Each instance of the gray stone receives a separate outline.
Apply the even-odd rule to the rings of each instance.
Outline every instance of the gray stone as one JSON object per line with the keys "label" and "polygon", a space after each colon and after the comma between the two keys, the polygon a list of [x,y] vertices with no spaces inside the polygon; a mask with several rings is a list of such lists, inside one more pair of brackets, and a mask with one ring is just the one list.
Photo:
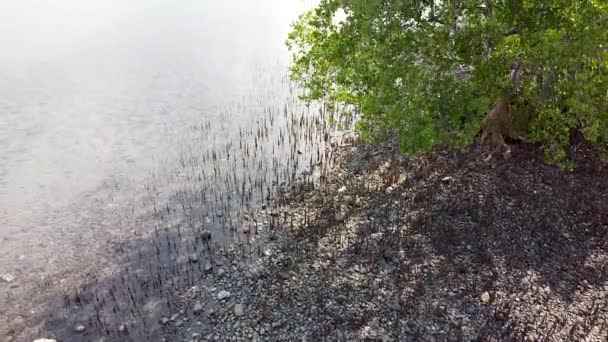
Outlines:
{"label": "gray stone", "polygon": [[223,290],[218,293],[217,297],[219,300],[223,300],[228,298],[231,297],[231,293],[227,291]]}
{"label": "gray stone", "polygon": [[169,322],[169,318],[165,317],[164,316],[161,320],[161,322],[164,326],[165,325]]}
{"label": "gray stone", "polygon": [[74,331],[77,332],[84,332],[86,329],[87,328],[83,325],[77,325],[74,327]]}
{"label": "gray stone", "polygon": [[181,256],[177,257],[176,262],[179,264],[186,263],[189,259],[189,257],[185,255],[179,255]]}
{"label": "gray stone", "polygon": [[175,326],[177,327],[181,327],[183,325],[183,321],[180,319],[179,319],[175,322]]}
{"label": "gray stone", "polygon": [[198,255],[196,253],[192,253],[189,258],[190,262],[195,263],[197,263],[199,260]]}
{"label": "gray stone", "polygon": [[343,222],[345,218],[345,215],[341,212],[336,212],[334,216],[335,221],[338,222]]}
{"label": "gray stone", "polygon": [[58,342],[54,339],[40,338],[42,339],[37,339],[32,342]]}
{"label": "gray stone", "polygon": [[347,301],[347,297],[344,295],[337,295],[335,299],[338,304],[343,304]]}
{"label": "gray stone", "polygon": [[203,230],[201,233],[201,238],[203,241],[207,241],[211,240],[212,236],[211,232],[208,230]]}
{"label": "gray stone", "polygon": [[235,316],[239,317],[244,316],[245,313],[244,310],[245,309],[243,304],[239,303],[240,304],[235,304],[234,308],[234,312]]}
{"label": "gray stone", "polygon": [[207,262],[204,267],[204,271],[207,272],[207,273],[212,271],[213,267],[211,263],[212,262]]}
{"label": "gray stone", "polygon": [[173,315],[170,319],[171,321],[175,321],[179,316],[179,314],[177,313]]}
{"label": "gray stone", "polygon": [[193,308],[193,312],[194,314],[198,314],[203,311],[203,305],[200,303],[196,303]]}

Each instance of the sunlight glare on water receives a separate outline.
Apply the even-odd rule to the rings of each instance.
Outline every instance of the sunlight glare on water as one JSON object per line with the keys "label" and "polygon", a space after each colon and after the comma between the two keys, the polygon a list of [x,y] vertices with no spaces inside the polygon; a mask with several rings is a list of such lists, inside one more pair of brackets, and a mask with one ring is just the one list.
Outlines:
{"label": "sunlight glare on water", "polygon": [[136,180],[152,168],[154,159],[175,148],[175,139],[200,115],[216,115],[219,108],[246,95],[267,90],[272,75],[283,72],[289,60],[284,43],[290,24],[306,4],[301,1],[268,0],[264,1],[180,1],[178,6],[174,1],[43,1],[22,0],[3,2],[0,12],[0,107],[0,224],[0,238],[34,224],[53,211],[70,206],[85,192],[95,190],[105,179],[121,177]]}
{"label": "sunlight glare on water", "polygon": [[[306,0],[222,1],[123,0],[81,1],[7,0],[0,4],[0,188],[0,273],[10,273],[17,278],[11,285],[11,310],[20,306],[18,297],[27,298],[31,279],[40,279],[49,274],[64,273],[97,248],[97,241],[90,241],[90,237],[111,236],[113,231],[103,222],[105,217],[120,217],[121,204],[134,201],[131,197],[161,165],[175,163],[198,138],[191,128],[202,122],[211,122],[216,130],[205,143],[227,142],[238,137],[238,127],[253,126],[260,109],[288,92],[285,81],[289,62],[289,54],[284,44],[292,21],[315,2]],[[0,313],[7,308],[0,304]]]}

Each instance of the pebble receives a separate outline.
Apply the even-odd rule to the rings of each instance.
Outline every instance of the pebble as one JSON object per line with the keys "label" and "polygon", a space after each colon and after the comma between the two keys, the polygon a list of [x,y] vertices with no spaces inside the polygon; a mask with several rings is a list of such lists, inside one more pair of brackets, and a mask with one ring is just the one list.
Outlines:
{"label": "pebble", "polygon": [[77,332],[84,332],[86,329],[87,328],[83,325],[77,325],[74,327],[74,331]]}
{"label": "pebble", "polygon": [[194,314],[198,314],[203,311],[203,305],[200,303],[196,303],[193,308],[193,312]]}
{"label": "pebble", "polygon": [[343,213],[339,212],[337,212],[336,214],[335,212],[334,218],[336,222],[340,222],[344,221],[345,217]]}
{"label": "pebble", "polygon": [[482,302],[486,304],[489,303],[490,299],[490,295],[487,291],[483,293],[480,298]]}
{"label": "pebble", "polygon": [[199,260],[198,255],[196,253],[192,253],[190,256],[190,262],[195,263],[197,263]]}
{"label": "pebble", "polygon": [[212,271],[213,267],[211,263],[212,262],[207,262],[204,267],[204,271],[208,273],[208,272]]}
{"label": "pebble", "polygon": [[32,342],[58,342],[54,339],[40,338],[42,339],[37,339]]}
{"label": "pebble", "polygon": [[234,306],[234,312],[235,316],[239,317],[244,316],[244,305],[239,303]]}
{"label": "pebble", "polygon": [[344,295],[339,295],[337,296],[336,296],[335,300],[338,304],[342,304],[346,302],[347,301],[347,297]]}
{"label": "pebble", "polygon": [[173,315],[170,319],[171,321],[175,321],[179,316],[179,314],[177,313]]}
{"label": "pebble", "polygon": [[164,317],[161,319],[161,323],[164,325],[166,325],[169,321],[170,320],[166,317]]}
{"label": "pebble", "polygon": [[211,232],[208,230],[203,230],[201,234],[201,238],[204,242],[205,241],[211,240],[212,236]]}
{"label": "pebble", "polygon": [[231,295],[231,293],[227,291],[223,290],[218,293],[217,297],[219,300],[223,300],[229,298]]}
{"label": "pebble", "polygon": [[15,280],[16,278],[15,276],[9,273],[4,273],[0,278],[3,281],[9,283]]}
{"label": "pebble", "polygon": [[175,326],[177,327],[181,327],[183,325],[183,321],[180,319],[179,319],[175,322]]}
{"label": "pebble", "polygon": [[126,330],[126,326],[125,324],[121,324],[118,329],[120,333],[121,332],[124,332]]}

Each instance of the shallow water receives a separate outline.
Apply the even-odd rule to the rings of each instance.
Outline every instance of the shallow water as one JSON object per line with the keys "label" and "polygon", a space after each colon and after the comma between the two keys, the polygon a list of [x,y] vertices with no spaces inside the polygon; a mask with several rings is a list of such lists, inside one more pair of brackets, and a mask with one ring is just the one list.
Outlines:
{"label": "shallow water", "polygon": [[[321,113],[298,102],[286,77],[289,56],[283,44],[291,23],[311,2],[278,0],[186,1],[177,6],[171,1],[107,1],[96,3],[64,0],[56,2],[17,1],[1,5],[0,17],[0,89],[0,274],[11,274],[15,280],[1,282],[0,319],[9,330],[0,333],[18,336],[22,328],[31,329],[36,316],[44,313],[52,298],[90,280],[91,276],[117,265],[114,248],[142,240],[159,241],[149,237],[153,226],[183,224],[195,232],[211,228],[220,236],[219,226],[236,226],[235,208],[247,209],[277,190],[275,186],[292,178],[313,155],[319,159],[309,127],[320,123],[297,121],[304,115],[310,118]],[[169,214],[159,214],[161,207]]]}

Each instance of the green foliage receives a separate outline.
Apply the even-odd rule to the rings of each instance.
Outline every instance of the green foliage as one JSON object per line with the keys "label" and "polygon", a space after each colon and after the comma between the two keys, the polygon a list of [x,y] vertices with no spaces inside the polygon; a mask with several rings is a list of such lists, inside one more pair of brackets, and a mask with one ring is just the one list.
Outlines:
{"label": "green foliage", "polygon": [[[497,99],[509,92],[517,94],[515,102],[526,105],[513,110],[513,120],[525,124],[522,133],[546,146],[548,162],[560,162],[567,158],[565,151],[573,130],[580,130],[586,138],[601,149],[608,150],[608,0],[572,0],[505,0],[501,1],[481,0],[438,1],[430,0],[322,0],[318,7],[302,15],[294,25],[286,43],[293,53],[292,78],[299,81],[307,91],[305,98],[357,106],[362,114],[357,125],[365,137],[372,139],[393,131],[398,132],[402,149],[410,153],[426,151],[436,145],[445,143],[465,148],[475,139],[486,113]],[[515,63],[522,64],[524,72],[520,83],[515,90],[509,76]],[[345,14],[341,20],[336,20],[341,12]]]}

